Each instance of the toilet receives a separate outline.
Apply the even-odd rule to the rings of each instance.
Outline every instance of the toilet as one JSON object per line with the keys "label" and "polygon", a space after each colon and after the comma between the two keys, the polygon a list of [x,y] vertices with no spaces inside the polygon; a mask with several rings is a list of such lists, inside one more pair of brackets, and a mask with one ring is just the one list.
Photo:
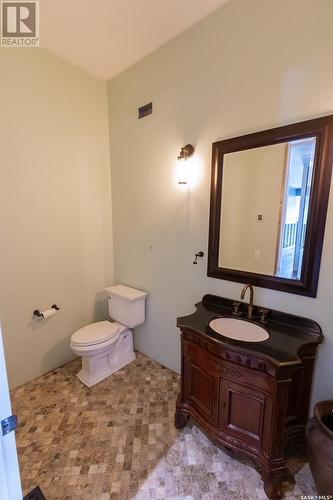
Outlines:
{"label": "toilet", "polygon": [[110,321],[101,321],[90,324],[78,330],[71,336],[70,347],[74,353],[82,358],[82,366],[77,376],[83,384],[90,387],[105,379],[131,362],[136,358],[133,346],[133,328],[144,323],[145,319],[145,300],[148,293],[119,284],[105,289],[108,302]]}

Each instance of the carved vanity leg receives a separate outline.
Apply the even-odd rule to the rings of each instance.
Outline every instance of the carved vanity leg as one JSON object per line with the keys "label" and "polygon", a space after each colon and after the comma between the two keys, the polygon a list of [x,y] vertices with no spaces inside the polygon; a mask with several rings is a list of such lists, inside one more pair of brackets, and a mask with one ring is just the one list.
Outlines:
{"label": "carved vanity leg", "polygon": [[189,414],[188,413],[183,411],[181,407],[181,401],[182,399],[181,394],[181,392],[178,396],[176,404],[176,409],[174,419],[174,423],[176,428],[179,429],[183,428],[186,424],[189,418]]}
{"label": "carved vanity leg", "polygon": [[274,500],[279,500],[281,499],[283,495],[282,486],[282,481],[285,474],[284,471],[282,474],[278,471],[274,472],[270,472],[264,479],[264,489],[269,499]]}
{"label": "carved vanity leg", "polygon": [[278,381],[276,388],[274,414],[272,426],[272,436],[271,434],[272,443],[269,455],[270,455],[269,459],[262,473],[262,478],[264,482],[264,489],[268,497],[272,500],[277,500],[281,499],[283,495],[282,486],[282,481],[286,479],[288,472],[285,461],[283,452],[284,436],[284,429],[287,410],[289,385],[291,380],[287,372],[282,379]]}
{"label": "carved vanity leg", "polygon": [[179,429],[183,428],[186,424],[187,420],[188,420],[189,416],[188,414],[179,409],[176,409],[176,410],[174,418],[174,423],[176,428]]}

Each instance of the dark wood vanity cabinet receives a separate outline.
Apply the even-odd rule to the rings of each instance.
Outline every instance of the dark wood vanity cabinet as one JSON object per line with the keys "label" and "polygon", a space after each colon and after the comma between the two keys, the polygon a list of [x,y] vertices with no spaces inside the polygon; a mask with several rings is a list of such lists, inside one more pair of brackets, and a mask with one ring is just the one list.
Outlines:
{"label": "dark wood vanity cabinet", "polygon": [[175,425],[179,428],[184,427],[190,415],[214,441],[236,452],[243,453],[252,459],[263,478],[265,490],[269,498],[275,499],[282,498],[281,483],[288,474],[283,453],[285,442],[292,437],[303,438],[308,417],[311,384],[316,348],[320,340],[313,337],[299,350],[296,361],[281,362],[258,352],[252,352],[240,346],[218,341],[208,334],[209,328],[200,332],[194,320],[195,329],[188,326],[180,326],[182,333],[181,337],[182,353],[181,390],[176,404]]}
{"label": "dark wood vanity cabinet", "polygon": [[265,375],[255,376],[251,371],[227,362],[215,360],[201,347],[190,341],[183,340],[183,399],[192,405],[195,410],[208,419],[209,423],[237,438],[244,439],[267,450],[269,446],[269,434],[267,433],[272,417],[274,386],[265,379]]}

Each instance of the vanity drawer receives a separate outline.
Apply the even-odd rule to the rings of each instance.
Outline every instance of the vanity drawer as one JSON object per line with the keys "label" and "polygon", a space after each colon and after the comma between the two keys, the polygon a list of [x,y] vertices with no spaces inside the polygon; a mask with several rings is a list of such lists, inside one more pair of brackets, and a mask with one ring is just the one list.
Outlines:
{"label": "vanity drawer", "polygon": [[[190,341],[183,340],[183,353],[193,361],[201,364],[224,379],[241,383],[250,387],[257,388],[269,395],[273,395],[275,388],[275,380],[267,374],[261,371],[253,369],[234,363],[229,362],[217,357],[210,353],[208,353],[206,349]],[[244,357],[238,356],[240,360],[246,362],[250,359],[248,356]]]}
{"label": "vanity drawer", "polygon": [[220,375],[222,374],[223,364],[223,360],[209,353],[205,348],[198,345],[190,341],[183,340],[182,345],[184,355],[188,356],[195,362],[204,364],[204,366],[209,367],[209,369],[214,371]]}
{"label": "vanity drawer", "polygon": [[224,361],[222,374],[224,379],[240,383],[244,385],[258,389],[270,395],[274,394],[275,386],[275,381],[268,375],[259,371]]}

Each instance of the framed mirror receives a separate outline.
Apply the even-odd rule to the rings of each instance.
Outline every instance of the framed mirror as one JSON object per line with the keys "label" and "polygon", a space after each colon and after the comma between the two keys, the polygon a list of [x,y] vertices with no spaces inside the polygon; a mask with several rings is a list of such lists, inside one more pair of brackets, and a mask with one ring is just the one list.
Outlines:
{"label": "framed mirror", "polygon": [[213,143],[208,264],[208,276],[314,297],[316,296],[329,195],[333,156],[333,115],[220,141]]}

